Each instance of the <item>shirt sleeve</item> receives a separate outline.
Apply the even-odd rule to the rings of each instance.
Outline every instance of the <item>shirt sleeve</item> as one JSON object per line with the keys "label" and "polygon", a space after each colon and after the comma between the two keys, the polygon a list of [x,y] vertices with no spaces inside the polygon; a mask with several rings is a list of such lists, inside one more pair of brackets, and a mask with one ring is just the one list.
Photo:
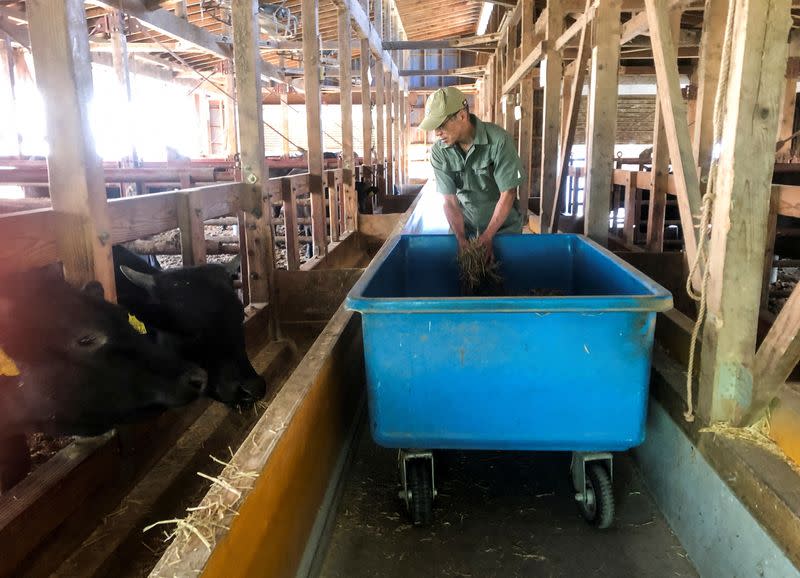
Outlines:
{"label": "shirt sleeve", "polygon": [[499,191],[502,192],[519,186],[524,180],[524,175],[521,161],[519,157],[514,143],[510,135],[504,133],[503,139],[498,143],[495,155],[494,164],[495,162],[494,177]]}
{"label": "shirt sleeve", "polygon": [[457,191],[454,178],[454,172],[446,170],[446,163],[442,152],[438,146],[431,147],[431,162],[437,185],[437,189],[439,193],[447,195],[454,195]]}

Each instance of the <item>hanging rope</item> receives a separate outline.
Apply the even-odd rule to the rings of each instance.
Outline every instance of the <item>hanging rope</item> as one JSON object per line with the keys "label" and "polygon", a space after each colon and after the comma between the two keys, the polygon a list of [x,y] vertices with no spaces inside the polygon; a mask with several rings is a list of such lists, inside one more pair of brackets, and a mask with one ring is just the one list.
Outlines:
{"label": "hanging rope", "polygon": [[[693,422],[695,418],[692,387],[697,339],[704,322],[707,306],[707,289],[710,276],[710,269],[708,265],[708,256],[709,226],[714,202],[719,158],[718,148],[722,139],[722,122],[728,85],[735,10],[735,2],[732,2],[728,11],[717,92],[715,97],[714,112],[714,125],[712,158],[706,190],[703,197],[696,255],[691,265],[686,284],[686,289],[688,296],[699,303],[697,316],[691,336],[686,382],[687,408],[683,418],[688,422]],[[703,271],[699,294],[694,290],[692,280],[702,263],[702,273]]]}

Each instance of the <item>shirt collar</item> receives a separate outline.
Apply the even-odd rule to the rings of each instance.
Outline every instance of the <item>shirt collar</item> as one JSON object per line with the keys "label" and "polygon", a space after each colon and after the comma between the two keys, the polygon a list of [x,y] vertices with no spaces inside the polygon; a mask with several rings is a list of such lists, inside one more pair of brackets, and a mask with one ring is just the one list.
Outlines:
{"label": "shirt collar", "polygon": [[[470,113],[470,118],[475,127],[475,133],[472,145],[488,145],[488,138],[486,130],[485,123],[478,118],[474,113]],[[453,143],[452,145],[445,145],[445,148],[452,148],[456,147],[457,143]]]}

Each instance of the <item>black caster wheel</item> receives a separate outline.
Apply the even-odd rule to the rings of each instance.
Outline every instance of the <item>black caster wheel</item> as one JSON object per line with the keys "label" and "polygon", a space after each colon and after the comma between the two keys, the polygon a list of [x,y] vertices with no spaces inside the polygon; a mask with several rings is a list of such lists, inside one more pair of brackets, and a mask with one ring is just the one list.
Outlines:
{"label": "black caster wheel", "polygon": [[412,523],[416,526],[430,526],[433,516],[433,491],[431,463],[428,459],[412,459],[406,464],[407,486],[408,497],[406,501],[407,507]]}
{"label": "black caster wheel", "polygon": [[585,498],[577,503],[581,514],[588,523],[600,529],[608,528],[612,523],[614,516],[614,500],[611,479],[605,466],[600,463],[589,463],[586,467],[586,482]]}

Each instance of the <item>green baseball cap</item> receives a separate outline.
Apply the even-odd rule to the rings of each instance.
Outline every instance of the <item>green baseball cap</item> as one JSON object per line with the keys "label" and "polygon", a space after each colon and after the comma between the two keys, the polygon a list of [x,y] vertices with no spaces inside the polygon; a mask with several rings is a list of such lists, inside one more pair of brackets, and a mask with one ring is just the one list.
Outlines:
{"label": "green baseball cap", "polygon": [[453,114],[465,106],[466,102],[466,95],[454,87],[446,87],[437,90],[430,95],[425,104],[425,115],[419,126],[421,130],[430,131],[436,129],[443,123],[448,116]]}

